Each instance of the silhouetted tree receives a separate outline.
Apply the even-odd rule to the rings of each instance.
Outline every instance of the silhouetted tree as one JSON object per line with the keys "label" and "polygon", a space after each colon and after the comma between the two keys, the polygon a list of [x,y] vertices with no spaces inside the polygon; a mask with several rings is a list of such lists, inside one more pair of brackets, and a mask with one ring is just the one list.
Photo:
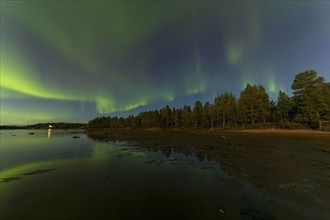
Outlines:
{"label": "silhouetted tree", "polygon": [[160,123],[161,127],[165,128],[169,128],[170,127],[172,122],[171,113],[171,109],[167,104],[166,107],[160,110]]}
{"label": "silhouetted tree", "polygon": [[239,103],[239,107],[242,113],[244,118],[249,118],[253,125],[257,117],[257,109],[259,104],[257,92],[257,88],[254,84],[254,86],[252,86],[248,83],[245,88],[240,94]]}
{"label": "silhouetted tree", "polygon": [[292,111],[294,104],[293,100],[286,95],[285,92],[284,92],[280,90],[279,92],[277,104],[277,114],[280,119],[282,124],[285,122],[289,122],[289,113]]}
{"label": "silhouetted tree", "polygon": [[318,77],[317,72],[313,70],[309,70],[304,72],[298,73],[295,77],[294,81],[291,86],[293,90],[293,98],[298,109],[298,113],[304,118],[311,122],[317,121],[320,129],[322,129],[322,120],[328,116],[329,108],[328,102],[329,96],[326,97],[327,93],[327,85],[325,82],[323,77]]}
{"label": "silhouetted tree", "polygon": [[276,122],[277,118],[276,113],[277,110],[276,111],[276,107],[277,109],[275,101],[273,100],[272,99],[269,103],[269,121],[272,122]]}
{"label": "silhouetted tree", "polygon": [[238,106],[236,98],[232,93],[225,93],[215,98],[216,113],[218,114],[219,121],[223,122],[222,123],[222,127],[230,126],[232,124],[237,125],[237,120]]}
{"label": "silhouetted tree", "polygon": [[193,110],[193,119],[195,127],[197,128],[201,127],[202,117],[203,110],[203,106],[201,102],[202,101],[197,100],[195,103]]}
{"label": "silhouetted tree", "polygon": [[[241,92],[238,101],[233,93],[225,93],[214,98],[214,103],[206,102],[204,106],[200,100],[196,101],[192,111],[190,106],[186,105],[182,108],[171,108],[167,105],[160,110],[146,111],[140,113],[136,116],[131,115],[126,118],[120,117],[98,117],[88,122],[89,128],[121,128],[125,127],[142,128],[158,127],[167,128],[211,128],[219,126],[226,127],[237,126],[239,121],[243,127],[247,123],[264,122],[268,121],[287,123],[295,117],[295,120],[304,121],[308,121],[310,124],[317,121],[320,129],[322,129],[322,121],[326,120],[330,120],[330,83],[324,81],[324,77],[318,77],[316,71],[310,70],[296,75],[295,79],[291,86],[293,90],[293,97],[291,98],[282,91],[279,91],[277,104],[273,101],[269,102],[269,97],[264,87],[260,85],[257,86],[248,84]],[[67,125],[64,123],[57,123],[58,127],[65,128],[73,125]],[[46,125],[40,125],[41,127]]]}
{"label": "silhouetted tree", "polygon": [[192,114],[191,107],[185,105],[182,110],[182,122],[183,120],[182,125],[185,129],[186,128],[192,127]]}
{"label": "silhouetted tree", "polygon": [[202,120],[201,125],[203,128],[208,128],[210,127],[211,115],[211,107],[209,102],[206,102],[203,108],[202,116]]}
{"label": "silhouetted tree", "polygon": [[172,109],[173,121],[173,126],[176,128],[180,128],[182,125],[182,114],[181,109],[172,108],[174,109]]}

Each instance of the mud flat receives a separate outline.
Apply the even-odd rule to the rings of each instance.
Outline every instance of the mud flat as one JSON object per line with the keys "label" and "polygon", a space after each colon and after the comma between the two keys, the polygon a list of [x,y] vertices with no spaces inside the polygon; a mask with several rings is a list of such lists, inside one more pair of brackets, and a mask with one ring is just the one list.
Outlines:
{"label": "mud flat", "polygon": [[153,129],[145,130],[123,129],[104,129],[87,131],[88,137],[101,142],[114,141],[125,141],[132,145],[137,144],[151,150],[160,150],[165,153],[173,151],[196,155],[201,160],[206,159],[216,161],[221,169],[238,179],[242,182],[252,184],[266,197],[271,206],[275,219],[286,219],[291,218],[302,219],[329,219],[330,213],[330,133],[307,130],[288,130],[278,129],[256,130],[237,130],[233,131],[221,130],[165,130]]}

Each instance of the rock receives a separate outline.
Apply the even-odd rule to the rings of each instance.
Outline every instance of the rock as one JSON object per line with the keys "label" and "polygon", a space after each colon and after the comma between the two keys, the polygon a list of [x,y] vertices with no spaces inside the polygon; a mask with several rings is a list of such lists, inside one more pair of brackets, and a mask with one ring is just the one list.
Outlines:
{"label": "rock", "polygon": [[73,136],[73,140],[74,139],[80,138],[80,136]]}
{"label": "rock", "polygon": [[30,132],[29,135],[34,135],[35,133],[34,132]]}
{"label": "rock", "polygon": [[219,211],[221,214],[224,214],[225,212],[224,208],[220,208]]}

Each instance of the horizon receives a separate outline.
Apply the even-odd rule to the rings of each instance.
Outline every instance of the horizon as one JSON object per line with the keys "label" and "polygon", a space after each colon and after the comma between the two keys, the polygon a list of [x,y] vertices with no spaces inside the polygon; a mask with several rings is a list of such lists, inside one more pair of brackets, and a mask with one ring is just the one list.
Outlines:
{"label": "horizon", "polygon": [[226,2],[92,2],[85,1],[67,2],[1,1],[1,77],[0,88],[1,106],[0,125],[18,125],[16,126],[57,121],[70,121],[70,123],[86,123],[96,117],[109,116],[127,117],[143,111],[158,110],[166,105],[177,108],[186,105],[192,106],[196,100],[213,102],[215,97],[225,92],[232,93],[237,97],[247,83],[264,86],[271,100],[276,100],[280,89],[292,97],[291,85],[297,73],[313,69],[329,83],[329,33],[330,29],[329,16],[330,3],[326,1],[308,2],[246,2],[242,1]]}

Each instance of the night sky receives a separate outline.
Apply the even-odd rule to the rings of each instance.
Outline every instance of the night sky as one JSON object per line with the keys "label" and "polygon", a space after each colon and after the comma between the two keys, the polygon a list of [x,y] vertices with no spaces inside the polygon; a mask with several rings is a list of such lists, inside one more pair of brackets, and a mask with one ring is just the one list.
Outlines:
{"label": "night sky", "polygon": [[184,105],[193,105],[196,100],[214,102],[214,97],[224,92],[233,92],[237,97],[247,83],[262,84],[266,89],[271,99],[276,100],[280,89],[291,95],[291,83],[297,73],[312,69],[329,81],[329,1],[253,1],[249,2],[229,1],[196,1],[142,2],[128,1],[124,2],[90,1],[5,1],[1,0],[1,124],[28,124],[42,122],[85,122],[101,115],[124,116],[146,110],[158,109],[167,105],[171,107],[180,107]]}

